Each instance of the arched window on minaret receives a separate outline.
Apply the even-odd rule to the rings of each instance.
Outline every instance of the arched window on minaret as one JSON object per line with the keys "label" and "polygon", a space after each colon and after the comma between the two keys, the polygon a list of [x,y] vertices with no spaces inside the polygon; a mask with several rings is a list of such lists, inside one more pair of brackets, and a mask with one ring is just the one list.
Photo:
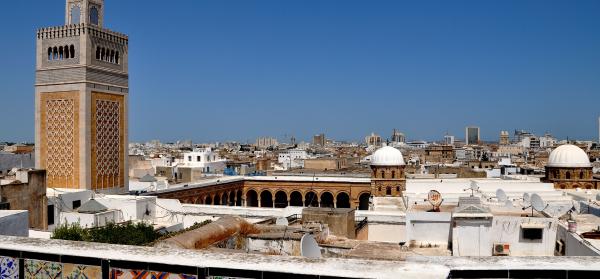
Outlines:
{"label": "arched window on minaret", "polygon": [[70,48],[70,58],[75,58],[75,50],[74,45],[71,45]]}
{"label": "arched window on minaret", "polygon": [[580,180],[584,179],[584,172],[582,171],[580,171],[579,175],[579,179],[582,179]]}
{"label": "arched window on minaret", "polygon": [[566,174],[566,179],[571,179],[571,175],[570,171],[567,171]]}
{"label": "arched window on minaret", "polygon": [[90,10],[90,23],[95,25],[99,25],[99,13],[97,7],[93,6],[92,7]]}
{"label": "arched window on minaret", "polygon": [[64,47],[60,46],[58,52],[59,50],[59,60],[63,60],[64,58],[63,48]]}
{"label": "arched window on minaret", "polygon": [[105,53],[105,48],[102,48],[101,51],[101,59],[99,59],[103,61],[105,60],[105,56],[106,52]]}
{"label": "arched window on minaret", "polygon": [[70,57],[69,49],[68,45],[64,47],[64,57],[65,59],[69,59]]}
{"label": "arched window on minaret", "polygon": [[50,46],[48,49],[48,59],[49,61],[52,60],[53,56],[52,52],[52,48]]}
{"label": "arched window on minaret", "polygon": [[96,52],[96,60],[100,60],[101,58],[101,52],[100,47],[97,47]]}
{"label": "arched window on minaret", "polygon": [[119,51],[116,51],[115,58],[115,63],[118,64],[119,64]]}
{"label": "arched window on minaret", "polygon": [[58,58],[58,49],[59,48],[55,47],[53,49],[53,60],[57,60]]}
{"label": "arched window on minaret", "polygon": [[81,11],[79,6],[78,5],[74,5],[71,9],[71,24],[79,24],[80,22]]}
{"label": "arched window on minaret", "polygon": [[112,63],[114,63],[115,59],[115,54],[114,50],[111,50],[110,61]]}

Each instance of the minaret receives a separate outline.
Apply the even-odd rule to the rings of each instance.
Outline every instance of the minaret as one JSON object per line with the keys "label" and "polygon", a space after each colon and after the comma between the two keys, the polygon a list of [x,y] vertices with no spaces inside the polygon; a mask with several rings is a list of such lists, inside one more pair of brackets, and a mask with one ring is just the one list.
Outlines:
{"label": "minaret", "polygon": [[39,29],[37,34],[35,97],[35,114],[36,168],[47,169],[47,187],[60,188],[86,189],[107,193],[117,193],[126,192],[128,188],[127,166],[128,126],[128,36],[104,28],[104,0],[66,0],[65,17],[65,25]]}

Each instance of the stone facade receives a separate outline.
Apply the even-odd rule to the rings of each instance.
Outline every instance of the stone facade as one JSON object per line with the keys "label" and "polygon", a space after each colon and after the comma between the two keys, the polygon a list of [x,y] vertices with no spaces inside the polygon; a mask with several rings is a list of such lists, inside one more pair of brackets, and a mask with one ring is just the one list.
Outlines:
{"label": "stone facade", "polygon": [[36,147],[36,168],[48,169],[48,186],[53,187],[86,189],[109,193],[127,192],[128,186],[127,157],[128,117],[128,36],[102,28],[104,14],[104,0],[66,0],[65,26],[43,28],[37,31],[36,75]]}
{"label": "stone facade", "polygon": [[27,172],[27,182],[21,182],[17,181],[10,184],[0,186],[0,201],[4,203],[8,203],[10,210],[27,210],[29,213],[29,227],[41,230],[47,230],[47,209],[46,186],[46,170],[32,170]]}
{"label": "stone facade", "polygon": [[598,180],[594,179],[592,167],[587,167],[577,168],[573,167],[569,168],[565,167],[552,167],[546,166],[546,172],[545,176],[542,180],[542,182],[553,183],[556,189],[574,189],[578,188],[587,189],[598,189],[599,184],[600,184]]}
{"label": "stone facade", "polygon": [[397,166],[376,166],[372,165],[371,168],[372,171],[371,176],[371,192],[373,196],[380,197],[402,197],[403,193],[406,189],[406,179],[403,165]]}

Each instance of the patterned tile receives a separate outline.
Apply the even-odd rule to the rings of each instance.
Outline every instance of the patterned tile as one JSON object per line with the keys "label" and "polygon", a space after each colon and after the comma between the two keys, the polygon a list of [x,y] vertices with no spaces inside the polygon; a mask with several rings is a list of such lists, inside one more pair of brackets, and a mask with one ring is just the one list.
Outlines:
{"label": "patterned tile", "polygon": [[151,278],[149,279],[197,279],[197,275],[181,274],[171,273],[165,272],[161,272],[151,271],[150,274],[151,274]]}
{"label": "patterned tile", "polygon": [[127,269],[111,268],[109,278],[112,279],[150,279],[149,272],[145,270],[133,270]]}
{"label": "patterned tile", "polygon": [[68,264],[64,263],[63,266],[63,279],[102,279],[102,274],[101,267],[97,266],[82,265],[76,264]]}
{"label": "patterned tile", "polygon": [[0,279],[18,279],[19,277],[19,268],[18,266],[19,260],[14,258],[8,257],[0,257]]}
{"label": "patterned tile", "polygon": [[62,264],[60,263],[26,259],[24,268],[25,270],[25,279],[62,279]]}

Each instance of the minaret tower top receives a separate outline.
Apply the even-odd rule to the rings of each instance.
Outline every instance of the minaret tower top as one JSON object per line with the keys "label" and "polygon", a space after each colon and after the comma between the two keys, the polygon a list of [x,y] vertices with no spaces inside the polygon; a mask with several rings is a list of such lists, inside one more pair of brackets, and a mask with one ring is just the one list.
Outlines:
{"label": "minaret tower top", "polygon": [[104,0],[66,0],[65,25],[78,24],[83,23],[100,27],[104,26],[103,25],[104,11]]}

